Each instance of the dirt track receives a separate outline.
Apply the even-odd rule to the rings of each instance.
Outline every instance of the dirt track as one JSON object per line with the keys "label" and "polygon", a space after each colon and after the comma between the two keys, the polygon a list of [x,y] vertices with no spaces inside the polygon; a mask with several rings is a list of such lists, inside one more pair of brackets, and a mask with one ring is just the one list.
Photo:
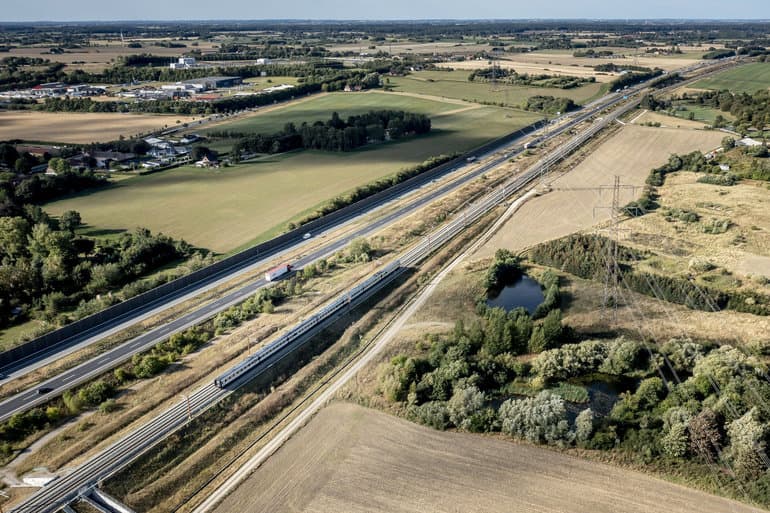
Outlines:
{"label": "dirt track", "polygon": [[746,513],[760,510],[633,472],[506,440],[459,433],[438,432],[377,411],[346,403],[334,403],[326,408],[258,470],[216,509],[216,513],[274,512],[373,513],[441,512],[530,513],[558,512],[571,513],[641,513],[665,511],[669,513]]}

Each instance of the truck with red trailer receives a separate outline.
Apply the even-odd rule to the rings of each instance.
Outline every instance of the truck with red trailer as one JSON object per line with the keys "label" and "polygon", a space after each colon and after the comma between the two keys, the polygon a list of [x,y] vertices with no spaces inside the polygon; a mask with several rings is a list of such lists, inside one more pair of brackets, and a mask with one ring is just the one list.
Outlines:
{"label": "truck with red trailer", "polygon": [[268,270],[265,274],[265,280],[269,282],[274,280],[279,277],[290,272],[293,268],[291,264],[285,263]]}

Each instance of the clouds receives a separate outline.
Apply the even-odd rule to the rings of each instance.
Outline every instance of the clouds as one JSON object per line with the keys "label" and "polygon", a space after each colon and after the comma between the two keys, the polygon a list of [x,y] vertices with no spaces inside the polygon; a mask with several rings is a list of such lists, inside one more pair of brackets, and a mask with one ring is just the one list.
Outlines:
{"label": "clouds", "polygon": [[62,21],[93,20],[104,21],[127,20],[189,20],[212,19],[218,20],[293,19],[506,19],[529,18],[585,18],[622,19],[633,18],[770,19],[770,3],[765,0],[736,0],[729,2],[714,0],[646,0],[642,1],[592,0],[548,0],[540,2],[529,0],[478,0],[474,2],[454,0],[395,0],[358,2],[347,0],[296,0],[289,2],[242,0],[221,0],[217,2],[191,2],[187,0],[133,0],[129,2],[105,2],[101,0],[39,0],[35,2],[11,2],[3,8],[3,21],[35,21],[39,20]]}

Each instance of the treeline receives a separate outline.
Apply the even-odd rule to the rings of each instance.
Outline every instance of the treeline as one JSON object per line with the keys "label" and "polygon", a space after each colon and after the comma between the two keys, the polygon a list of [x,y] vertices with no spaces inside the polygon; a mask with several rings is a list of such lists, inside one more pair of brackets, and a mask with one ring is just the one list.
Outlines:
{"label": "treeline", "polygon": [[622,75],[610,83],[610,90],[620,90],[646,81],[662,75],[664,70],[656,69],[649,72],[633,72]]}
{"label": "treeline", "polygon": [[594,70],[600,72],[620,72],[626,70],[631,71],[635,71],[645,73],[651,73],[653,70],[650,68],[641,66],[633,65],[618,65],[614,63],[606,63],[593,66]]}
{"label": "treeline", "polygon": [[62,81],[66,80],[67,75],[64,69],[66,65],[62,63],[28,64],[22,64],[15,60],[9,60],[17,58],[9,57],[0,61],[0,90],[9,90],[27,88],[35,86],[41,83]]}
{"label": "treeline", "polygon": [[324,91],[341,91],[347,86],[365,89],[380,86],[380,76],[376,73],[343,71],[327,77],[321,82],[307,82],[290,89],[285,89],[266,94],[258,94],[243,96],[232,96],[208,103],[182,100],[163,100],[143,102],[125,102],[119,101],[101,102],[93,101],[89,98],[48,98],[42,106],[43,110],[55,112],[61,111],[74,112],[129,112],[189,115],[223,113],[268,105],[296,97]]}
{"label": "treeline", "polygon": [[725,49],[720,50],[713,50],[706,53],[702,56],[703,59],[708,60],[714,60],[726,58],[735,56],[736,54],[735,50]]}
{"label": "treeline", "polygon": [[580,50],[573,52],[573,57],[580,58],[596,58],[609,57],[614,55],[614,51],[610,50],[599,50],[589,49],[584,51]]}
{"label": "treeline", "polygon": [[586,84],[595,82],[595,77],[586,78],[567,76],[556,76],[544,74],[537,75],[523,74],[518,74],[513,69],[495,68],[487,68],[472,71],[468,77],[468,81],[484,82],[497,81],[507,84],[514,85],[521,85],[548,88],[570,89],[579,87]]}
{"label": "treeline", "polygon": [[[738,132],[748,133],[750,128],[762,129],[770,124],[770,90],[759,90],[752,94],[744,93],[734,94],[727,90],[707,91],[694,96],[688,96],[688,100],[698,105],[711,107],[731,114],[736,119],[731,123]],[[727,121],[723,120],[720,124],[724,125]]]}
{"label": "treeline", "polygon": [[524,107],[526,110],[546,113],[548,114],[565,113],[574,110],[578,107],[572,99],[559,97],[547,96],[541,96],[537,96],[529,97]]}
{"label": "treeline", "polygon": [[[643,258],[645,255],[619,244],[619,278],[621,285],[639,293],[665,301],[683,305],[689,308],[706,311],[715,311],[727,309],[760,315],[770,315],[770,297],[754,291],[734,290],[724,291],[702,284],[698,285],[686,276],[665,275],[643,271],[634,268],[633,263]],[[604,237],[578,234],[540,244],[530,251],[529,257],[538,264],[563,270],[581,278],[602,281],[606,279],[608,244],[615,244]]]}
{"label": "treeline", "polygon": [[114,240],[96,239],[75,234],[81,223],[80,215],[73,211],[66,212],[58,219],[52,219],[38,207],[27,205],[20,216],[0,217],[0,231],[3,243],[0,247],[0,323],[4,328],[12,320],[31,316],[56,324],[65,324],[68,320],[66,312],[98,295],[108,292],[173,261],[190,256],[193,250],[187,243],[141,229],[122,235]]}
{"label": "treeline", "polygon": [[37,174],[16,176],[9,173],[0,175],[0,216],[15,216],[22,215],[24,205],[31,204],[41,204],[67,194],[73,194],[82,190],[104,186],[108,183],[104,177],[96,175],[89,170],[83,171],[72,170],[65,160],[58,158],[54,158],[49,161],[49,167],[56,170],[56,175]]}
{"label": "treeline", "polygon": [[335,111],[327,122],[320,121],[310,124],[303,122],[298,129],[293,123],[288,123],[282,131],[272,134],[259,134],[243,138],[234,145],[232,152],[237,155],[244,153],[276,153],[300,149],[314,149],[330,151],[350,151],[371,142],[378,142],[388,139],[397,140],[406,136],[424,134],[431,130],[431,122],[427,116],[400,111],[381,110],[383,111],[371,111],[362,115],[352,116],[343,121]]}

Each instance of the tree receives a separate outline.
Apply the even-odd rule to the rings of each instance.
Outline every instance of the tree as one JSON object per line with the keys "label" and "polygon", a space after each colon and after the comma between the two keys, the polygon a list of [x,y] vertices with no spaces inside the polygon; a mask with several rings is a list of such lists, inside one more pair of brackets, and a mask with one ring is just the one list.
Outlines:
{"label": "tree", "polygon": [[661,446],[663,451],[668,457],[679,458],[686,456],[688,445],[688,438],[687,425],[683,423],[674,423],[667,433],[661,438]]}
{"label": "tree", "polygon": [[577,416],[575,420],[575,437],[578,442],[583,443],[588,441],[593,433],[594,427],[594,417],[592,409],[588,408],[581,411]]}
{"label": "tree", "polygon": [[205,157],[212,159],[213,155],[212,151],[208,147],[202,146],[197,146],[192,149],[191,156],[192,160],[197,161],[201,160]]}
{"label": "tree", "polygon": [[720,429],[719,419],[716,413],[709,408],[705,408],[697,415],[690,419],[688,427],[690,438],[690,450],[704,460],[709,463],[714,461],[721,446],[722,436]]}
{"label": "tree", "polygon": [[721,143],[724,150],[727,151],[734,148],[736,144],[736,142],[734,138],[729,136],[727,136],[722,139]]}
{"label": "tree", "polygon": [[350,261],[357,262],[365,262],[369,261],[373,251],[371,246],[367,239],[363,238],[357,238],[350,242],[348,249],[348,257]]}
{"label": "tree", "polygon": [[59,220],[60,228],[74,234],[75,229],[81,225],[82,221],[81,215],[77,211],[69,210],[64,212],[61,216]]}
{"label": "tree", "polygon": [[16,161],[19,157],[19,153],[12,144],[0,144],[0,162],[9,168],[13,168]]}
{"label": "tree", "polygon": [[21,158],[17,158],[14,164],[14,169],[17,173],[22,174],[26,174],[30,172],[32,167],[31,163],[27,159]]}
{"label": "tree", "polygon": [[58,173],[64,173],[70,171],[71,167],[68,161],[62,158],[58,157],[53,157],[48,163],[48,167]]}
{"label": "tree", "polygon": [[557,346],[561,338],[563,330],[561,322],[561,312],[558,308],[549,312],[546,316],[543,321],[542,327],[545,349],[553,348]]}
{"label": "tree", "polygon": [[0,217],[0,262],[7,263],[14,261],[21,256],[27,254],[27,238],[30,233],[29,223],[23,217]]}
{"label": "tree", "polygon": [[768,426],[760,421],[758,409],[754,407],[728,425],[727,432],[730,439],[730,445],[728,449],[728,453],[733,464],[733,469],[737,476],[742,479],[749,480],[756,479],[765,468],[763,462],[765,458],[766,440]]}
{"label": "tree", "polygon": [[481,410],[485,401],[485,394],[479,390],[476,386],[460,386],[455,388],[454,393],[447,403],[447,407],[450,421],[456,426],[461,429],[468,430],[472,422],[472,416]]}

